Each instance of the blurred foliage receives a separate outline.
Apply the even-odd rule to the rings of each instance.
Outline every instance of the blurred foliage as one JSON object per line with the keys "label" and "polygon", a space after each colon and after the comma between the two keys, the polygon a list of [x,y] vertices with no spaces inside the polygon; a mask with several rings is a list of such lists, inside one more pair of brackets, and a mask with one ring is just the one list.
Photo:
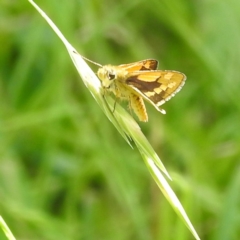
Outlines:
{"label": "blurred foliage", "polygon": [[[129,239],[148,240],[153,239],[174,240],[193,239],[191,234],[171,208],[152,179],[136,149],[132,150],[121,137],[104,115],[81,81],[62,44],[43,19],[27,1],[1,0],[0,5],[0,212],[17,239],[82,239],[125,240]],[[180,93],[163,107],[167,110],[167,115],[162,115],[149,105],[148,109],[150,120],[147,124],[141,123],[142,128],[172,176],[174,181],[170,184],[176,192],[201,238],[207,240],[238,240],[240,235],[240,94],[239,66],[240,62],[240,2],[236,0],[225,1],[163,0],[118,0],[113,1],[107,0],[96,1],[92,0],[50,1],[35,1],[56,24],[66,37],[81,54],[101,64],[119,64],[132,62],[148,58],[159,59],[161,69],[177,70],[185,73],[188,78],[186,84]]]}

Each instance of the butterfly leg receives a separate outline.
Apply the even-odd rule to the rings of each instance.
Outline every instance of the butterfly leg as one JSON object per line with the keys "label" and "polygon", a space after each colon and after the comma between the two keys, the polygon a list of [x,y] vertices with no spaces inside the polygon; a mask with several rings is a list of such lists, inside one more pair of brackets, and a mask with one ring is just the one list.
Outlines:
{"label": "butterfly leg", "polygon": [[131,104],[131,96],[129,96],[128,99],[129,103],[128,107],[132,117],[133,117],[133,110],[132,112],[133,108]]}
{"label": "butterfly leg", "polygon": [[120,99],[121,95],[121,93],[117,85],[115,83],[114,85],[114,89],[115,99],[114,103],[113,112],[114,114],[116,107],[118,99]]}
{"label": "butterfly leg", "polygon": [[117,97],[115,97],[114,105],[113,110],[113,114],[115,112],[117,101]]}

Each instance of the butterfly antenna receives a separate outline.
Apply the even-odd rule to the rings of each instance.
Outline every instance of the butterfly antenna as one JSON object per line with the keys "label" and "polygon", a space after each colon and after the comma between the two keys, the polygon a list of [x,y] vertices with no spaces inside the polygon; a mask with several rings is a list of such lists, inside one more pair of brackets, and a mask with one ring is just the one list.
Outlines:
{"label": "butterfly antenna", "polygon": [[98,66],[101,67],[102,67],[102,65],[97,63],[98,62],[95,62],[81,55],[82,58],[89,62],[93,63],[93,64]]}

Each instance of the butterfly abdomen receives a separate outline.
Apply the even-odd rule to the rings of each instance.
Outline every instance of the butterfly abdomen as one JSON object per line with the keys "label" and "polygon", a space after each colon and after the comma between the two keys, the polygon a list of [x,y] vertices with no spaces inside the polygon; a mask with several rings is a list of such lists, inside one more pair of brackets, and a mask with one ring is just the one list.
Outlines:
{"label": "butterfly abdomen", "polygon": [[146,122],[148,121],[148,117],[144,102],[142,97],[140,97],[137,95],[133,93],[131,93],[129,97],[130,97],[130,108],[133,109],[134,112],[138,117],[140,121]]}

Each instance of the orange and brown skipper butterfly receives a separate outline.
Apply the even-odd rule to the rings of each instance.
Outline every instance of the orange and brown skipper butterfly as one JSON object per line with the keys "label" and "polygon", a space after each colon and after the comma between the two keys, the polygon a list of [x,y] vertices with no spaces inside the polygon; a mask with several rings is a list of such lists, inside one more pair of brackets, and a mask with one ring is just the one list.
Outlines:
{"label": "orange and brown skipper butterfly", "polygon": [[166,113],[165,110],[160,108],[160,106],[173,97],[179,91],[180,91],[185,82],[186,77],[183,73],[175,71],[169,70],[157,70],[158,61],[153,59],[148,59],[141,61],[137,62],[128,64],[124,64],[117,66],[108,65],[102,66],[96,63],[94,63],[101,67],[97,70],[97,75],[101,81],[103,89],[107,91],[113,92],[117,98],[124,99],[129,101],[129,106],[135,113],[138,117],[140,121],[147,122],[148,118],[147,112],[143,100],[145,100],[152,104],[157,110],[164,114]]}

